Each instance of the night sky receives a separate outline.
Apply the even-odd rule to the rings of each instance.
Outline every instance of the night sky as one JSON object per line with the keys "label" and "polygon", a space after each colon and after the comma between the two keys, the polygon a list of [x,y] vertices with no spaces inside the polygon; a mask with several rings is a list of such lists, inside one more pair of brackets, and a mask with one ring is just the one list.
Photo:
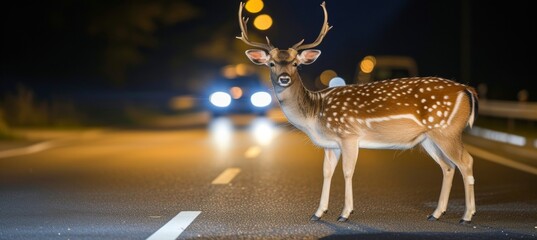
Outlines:
{"label": "night sky", "polygon": [[[45,97],[61,93],[75,97],[77,93],[136,91],[171,92],[178,94],[195,93],[204,83],[218,75],[221,66],[247,61],[242,52],[249,47],[234,39],[240,32],[237,21],[238,0],[204,1],[58,1],[11,2],[2,6],[2,47],[0,97],[13,92],[16,87],[22,85]],[[332,69],[345,79],[352,79],[356,72],[356,65],[365,55],[409,55],[417,60],[420,76],[436,76],[453,79],[475,86],[481,83],[488,84],[488,98],[515,100],[519,89],[529,89],[531,101],[537,101],[537,89],[530,86],[537,78],[534,70],[535,54],[535,12],[529,5],[529,1],[513,1],[494,3],[490,1],[427,1],[423,0],[343,1],[327,0],[329,24],[334,26],[318,49],[322,51],[321,57],[312,65],[302,67],[302,74],[307,86],[313,86],[312,81],[325,69]],[[320,29],[323,18],[319,0],[266,1],[262,13],[270,14],[274,20],[272,28],[266,31],[255,30],[250,24],[250,32],[255,36],[269,36],[275,46],[286,49],[304,37],[308,43],[315,39]],[[461,68],[462,43],[469,43],[470,79],[463,79]],[[123,26],[130,26],[130,20],[136,26],[126,37],[119,34]],[[469,38],[460,37],[464,25],[470,29]],[[464,22],[464,8],[469,10],[469,18]],[[136,16],[145,17],[146,21],[138,21]]]}

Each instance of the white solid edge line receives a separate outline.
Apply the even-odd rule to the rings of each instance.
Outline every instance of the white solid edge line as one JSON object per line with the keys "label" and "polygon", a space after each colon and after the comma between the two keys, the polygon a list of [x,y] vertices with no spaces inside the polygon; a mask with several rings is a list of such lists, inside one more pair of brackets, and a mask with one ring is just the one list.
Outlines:
{"label": "white solid edge line", "polygon": [[464,144],[466,149],[471,153],[486,160],[499,164],[512,168],[519,170],[536,175],[537,175],[537,168],[503,157],[477,147],[471,145],[465,144]]}
{"label": "white solid edge line", "polygon": [[48,141],[44,142],[38,143],[25,147],[24,147],[2,151],[0,153],[0,158],[5,158],[18,156],[31,154],[43,151],[51,148],[55,146],[54,141]]}
{"label": "white solid edge line", "polygon": [[212,184],[227,184],[242,170],[239,168],[228,168],[223,172],[216,178],[212,181]]}
{"label": "white solid edge line", "polygon": [[172,240],[177,238],[194,220],[202,211],[182,211],[173,218],[163,226],[150,236],[146,240],[168,240],[168,239]]}

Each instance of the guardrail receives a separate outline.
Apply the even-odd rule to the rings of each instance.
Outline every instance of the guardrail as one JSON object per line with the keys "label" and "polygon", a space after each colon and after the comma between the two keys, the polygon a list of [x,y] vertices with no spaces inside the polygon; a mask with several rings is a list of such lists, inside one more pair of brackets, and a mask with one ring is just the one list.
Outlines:
{"label": "guardrail", "polygon": [[[521,102],[511,101],[489,100],[481,99],[479,103],[478,115],[498,117],[507,119],[507,125],[508,129],[513,130],[515,126],[515,119],[533,121],[537,121],[537,102]],[[475,129],[468,129],[469,134],[489,139],[491,140],[503,142],[519,146],[527,146],[537,148],[537,139],[520,136],[509,133],[505,133],[483,128],[475,127]]]}
{"label": "guardrail", "polygon": [[510,101],[488,100],[479,100],[479,114],[482,115],[498,117],[502,117],[510,119],[518,119],[533,120],[537,120],[537,102],[520,102]]}

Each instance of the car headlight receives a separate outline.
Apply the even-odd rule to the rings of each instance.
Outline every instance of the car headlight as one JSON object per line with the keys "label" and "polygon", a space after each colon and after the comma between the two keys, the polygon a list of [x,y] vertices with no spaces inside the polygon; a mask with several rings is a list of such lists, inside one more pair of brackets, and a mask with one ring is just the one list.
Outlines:
{"label": "car headlight", "polygon": [[269,105],[272,101],[271,95],[270,94],[266,92],[261,91],[253,94],[250,98],[251,103],[255,106],[258,107],[265,107]]}
{"label": "car headlight", "polygon": [[222,92],[216,92],[212,94],[211,94],[209,99],[212,104],[217,107],[226,107],[230,105],[231,101],[231,97],[228,93]]}

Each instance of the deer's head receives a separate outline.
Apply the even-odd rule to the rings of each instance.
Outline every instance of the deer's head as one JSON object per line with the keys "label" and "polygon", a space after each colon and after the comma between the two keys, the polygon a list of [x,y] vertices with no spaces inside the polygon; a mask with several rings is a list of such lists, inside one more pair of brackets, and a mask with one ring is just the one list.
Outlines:
{"label": "deer's head", "polygon": [[248,50],[246,52],[247,57],[254,63],[258,65],[264,65],[270,68],[272,82],[275,87],[282,88],[286,88],[294,84],[298,77],[297,67],[300,65],[308,65],[312,63],[318,58],[321,53],[321,50],[312,49],[321,43],[325,35],[332,28],[327,24],[328,17],[324,1],[321,5],[324,12],[324,22],[320,34],[314,42],[309,44],[303,44],[304,39],[292,46],[292,47],[285,50],[281,50],[273,46],[267,37],[267,43],[259,43],[250,41],[247,35],[247,26],[248,18],[242,17],[242,10],[245,5],[241,2],[238,15],[241,31],[241,36],[237,38],[243,41],[247,44],[257,48]]}

